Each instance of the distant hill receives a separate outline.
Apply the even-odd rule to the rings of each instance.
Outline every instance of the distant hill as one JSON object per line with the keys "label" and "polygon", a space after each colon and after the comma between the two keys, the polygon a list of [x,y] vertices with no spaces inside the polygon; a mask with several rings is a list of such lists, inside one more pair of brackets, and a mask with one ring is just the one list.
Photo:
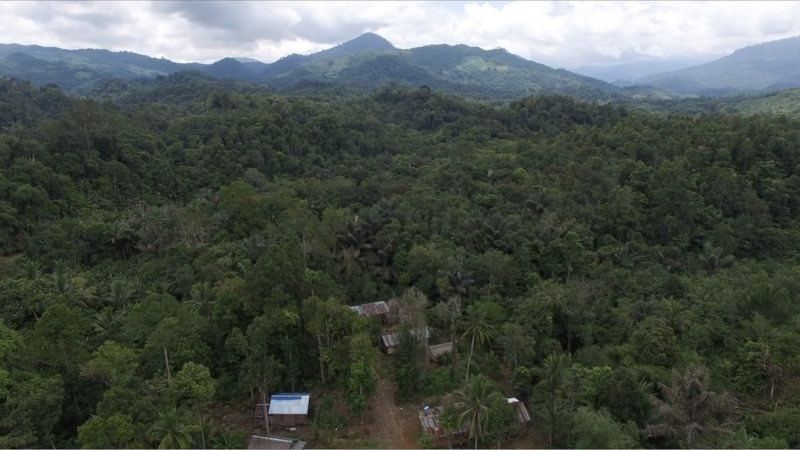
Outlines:
{"label": "distant hill", "polygon": [[394,48],[389,42],[373,34],[368,34],[329,50],[306,56],[293,55],[275,62],[262,73],[264,82],[277,88],[290,90],[313,83],[329,84],[368,89],[391,83],[414,86],[426,85],[433,89],[475,97],[508,99],[535,94],[550,93],[570,95],[581,98],[607,100],[622,97],[622,90],[608,83],[561,69],[556,69],[519,57],[501,49],[488,50],[462,45],[434,45],[402,50]]}
{"label": "distant hill", "polygon": [[611,100],[624,97],[623,90],[606,82],[560,69],[555,69],[520,57],[500,49],[488,50],[460,45],[434,45],[404,50],[395,48],[389,41],[373,33],[368,33],[327,50],[309,55],[291,55],[269,64],[242,58],[225,58],[212,64],[183,64],[128,52],[113,52],[106,50],[72,50],[11,44],[0,45],[0,74],[28,80],[38,85],[54,83],[67,90],[81,92],[90,90],[105,80],[147,78],[189,70],[203,72],[219,78],[239,80],[264,84],[277,90],[298,91],[321,87],[344,88],[348,90],[369,90],[387,84],[418,86],[423,85],[447,92],[489,99],[509,99],[538,94],[563,94],[590,100]]}
{"label": "distant hill", "polygon": [[706,60],[691,59],[678,57],[669,59],[648,59],[631,61],[619,63],[613,63],[581,66],[572,70],[577,73],[609,82],[621,87],[637,84],[633,81],[654,75],[678,70],[706,62]]}
{"label": "distant hill", "polygon": [[183,64],[164,59],[154,58],[130,52],[113,52],[108,50],[96,49],[67,50],[59,48],[12,44],[0,44],[0,75],[28,80],[37,85],[56,84],[69,91],[83,91],[92,87],[101,81],[114,78],[127,79],[165,75],[180,71],[201,69],[203,65],[197,64]]}
{"label": "distant hill", "polygon": [[652,97],[638,99],[633,97],[625,102],[637,108],[660,113],[675,113],[696,116],[707,114],[738,114],[747,116],[756,115],[768,115],[796,117],[800,117],[800,87],[766,94],[754,95],[742,95],[723,97],[700,97],[679,99],[666,97],[662,98]]}
{"label": "distant hill", "polygon": [[800,87],[800,36],[746,47],[738,50],[732,54],[705,64],[699,65],[676,71],[641,78],[638,82],[644,84],[681,93],[709,96],[717,96],[772,91],[796,87]]}

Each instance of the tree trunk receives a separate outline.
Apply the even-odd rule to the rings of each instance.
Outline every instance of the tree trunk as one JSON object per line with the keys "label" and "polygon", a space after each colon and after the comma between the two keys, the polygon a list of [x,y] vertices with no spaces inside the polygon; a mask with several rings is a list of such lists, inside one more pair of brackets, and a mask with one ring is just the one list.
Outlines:
{"label": "tree trunk", "polygon": [[317,332],[318,355],[319,362],[320,368],[320,376],[322,384],[325,384],[325,378],[324,367],[322,347],[322,343],[321,334]]}
{"label": "tree trunk", "polygon": [[266,400],[266,395],[264,390],[262,389],[261,391],[262,403],[263,412],[264,416],[264,420],[268,435],[270,433],[269,420],[268,416],[268,412]]}
{"label": "tree trunk", "polygon": [[167,376],[168,383],[171,383],[171,376],[170,367],[169,363],[167,350],[165,346],[163,349],[164,353],[165,364],[165,368]]}
{"label": "tree trunk", "polygon": [[465,384],[468,380],[470,367],[471,363],[471,359],[473,354],[474,348],[475,338],[475,334],[473,333],[471,342],[470,353],[468,358],[468,362],[466,370]]}
{"label": "tree trunk", "polygon": [[198,415],[200,432],[201,436],[202,448],[206,450],[205,437],[204,438],[203,422],[202,417],[200,412],[200,408],[198,406]]}

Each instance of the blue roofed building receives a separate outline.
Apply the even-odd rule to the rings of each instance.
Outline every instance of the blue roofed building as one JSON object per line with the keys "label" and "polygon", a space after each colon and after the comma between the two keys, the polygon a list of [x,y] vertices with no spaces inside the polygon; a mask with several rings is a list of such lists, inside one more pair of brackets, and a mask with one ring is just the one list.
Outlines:
{"label": "blue roofed building", "polygon": [[307,424],[309,411],[310,398],[310,394],[304,393],[280,393],[271,395],[268,412],[270,423],[280,427],[290,427]]}

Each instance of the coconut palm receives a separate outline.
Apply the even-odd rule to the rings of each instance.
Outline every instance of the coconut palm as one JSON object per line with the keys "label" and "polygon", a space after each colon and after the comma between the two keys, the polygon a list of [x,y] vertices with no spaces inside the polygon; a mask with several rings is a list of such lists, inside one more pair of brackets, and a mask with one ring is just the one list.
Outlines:
{"label": "coconut palm", "polygon": [[458,419],[459,428],[463,429],[466,428],[469,433],[469,437],[474,440],[474,446],[477,450],[479,440],[483,439],[488,432],[487,427],[491,406],[501,400],[501,396],[497,386],[492,383],[484,376],[476,376],[461,390],[456,392],[454,400],[453,407]]}
{"label": "coconut palm", "polygon": [[93,315],[93,322],[92,327],[95,334],[99,339],[101,341],[115,337],[118,332],[121,321],[125,314],[125,311],[116,311],[110,307],[105,307]]}
{"label": "coconut palm", "polygon": [[475,307],[471,307],[466,310],[465,330],[462,337],[470,336],[471,341],[469,354],[466,371],[465,382],[469,379],[469,375],[470,367],[476,341],[480,344],[484,344],[491,339],[495,328],[489,323],[485,312],[477,309]]}
{"label": "coconut palm", "polygon": [[158,449],[181,449],[190,448],[193,442],[191,434],[198,428],[195,426],[182,425],[180,417],[174,408],[161,414],[148,433],[149,438],[155,441],[159,441]]}
{"label": "coconut palm", "polygon": [[559,353],[551,353],[545,360],[542,369],[540,369],[540,381],[537,386],[545,392],[545,401],[543,407],[539,412],[545,422],[548,433],[548,438],[551,448],[553,445],[556,437],[559,433],[559,426],[563,424],[565,418],[564,413],[566,401],[562,397],[569,371],[572,366],[572,360],[569,354]]}
{"label": "coconut palm", "polygon": [[709,434],[730,432],[730,427],[739,402],[729,393],[718,394],[709,390],[708,373],[704,367],[690,367],[682,372],[674,373],[671,386],[660,385],[661,398],[652,398],[662,422],[647,426],[648,437],[664,437],[678,439],[683,446],[692,447],[704,436]]}
{"label": "coconut palm", "polygon": [[213,292],[210,284],[207,280],[202,282],[196,283],[191,287],[189,305],[193,308],[200,311],[204,316],[209,317],[211,316],[211,307],[214,305]]}
{"label": "coconut palm", "polygon": [[109,302],[114,308],[123,308],[128,305],[134,294],[134,290],[130,284],[124,280],[117,279],[112,282],[111,287]]}

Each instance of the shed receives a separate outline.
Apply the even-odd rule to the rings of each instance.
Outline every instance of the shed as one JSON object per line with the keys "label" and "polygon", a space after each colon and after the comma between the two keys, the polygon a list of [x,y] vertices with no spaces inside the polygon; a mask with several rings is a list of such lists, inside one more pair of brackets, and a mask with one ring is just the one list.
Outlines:
{"label": "shed", "polygon": [[[393,354],[397,349],[400,343],[401,333],[394,331],[386,331],[381,336],[381,346],[387,354]],[[416,337],[424,334],[424,339],[430,339],[430,327],[425,327],[424,333],[420,330],[410,330],[411,334]]]}
{"label": "shed", "polygon": [[359,305],[354,305],[350,307],[353,312],[360,315],[368,317],[373,317],[379,319],[384,323],[389,323],[389,305],[385,302],[373,302],[371,303],[366,303]]}
{"label": "shed", "polygon": [[436,360],[443,356],[443,355],[451,353],[453,350],[453,342],[447,342],[440,344],[432,345],[428,347],[428,355],[430,360]]}
{"label": "shed", "polygon": [[380,302],[365,303],[365,304],[350,306],[350,309],[360,315],[371,317],[382,317],[386,316],[389,312],[389,307],[385,301],[378,301]]}
{"label": "shed", "polygon": [[248,441],[247,449],[263,449],[286,450],[303,450],[306,444],[304,441],[271,435],[266,436],[252,435],[251,436]]}
{"label": "shed", "polygon": [[518,398],[507,398],[508,403],[515,408],[515,412],[518,420],[521,423],[526,424],[530,422],[531,418],[528,411],[523,402],[517,399]]}
{"label": "shed", "polygon": [[441,423],[439,419],[441,415],[444,411],[442,407],[433,407],[425,405],[418,413],[421,425],[424,432],[430,435],[434,438],[435,443],[440,445],[446,443],[450,446],[454,442],[459,442],[463,440],[467,437],[467,428],[463,427],[457,430],[447,430]]}
{"label": "shed", "polygon": [[310,394],[304,393],[279,393],[271,396],[268,412],[270,423],[282,427],[289,427],[307,424],[309,410]]}

